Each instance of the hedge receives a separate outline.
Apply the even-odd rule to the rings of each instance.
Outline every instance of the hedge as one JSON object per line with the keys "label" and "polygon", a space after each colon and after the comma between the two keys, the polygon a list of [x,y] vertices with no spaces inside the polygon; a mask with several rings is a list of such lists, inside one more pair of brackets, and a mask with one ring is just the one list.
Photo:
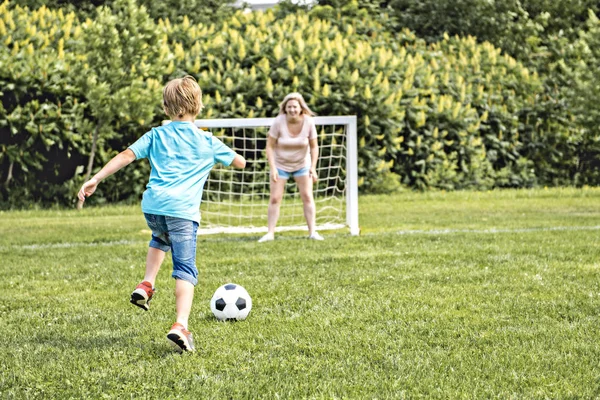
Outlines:
{"label": "hedge", "polygon": [[[0,82],[2,86],[0,114],[0,201],[9,207],[32,203],[73,205],[76,189],[85,178],[92,153],[92,172],[164,118],[160,106],[161,87],[170,79],[188,73],[195,76],[203,89],[205,106],[202,118],[222,118],[274,116],[280,100],[290,91],[300,91],[319,115],[358,115],[360,191],[364,193],[392,191],[401,185],[422,189],[487,189],[497,187],[527,187],[542,182],[524,139],[538,134],[539,97],[543,90],[539,76],[488,43],[479,43],[472,37],[446,37],[430,45],[407,30],[394,34],[369,17],[359,20],[343,17],[334,23],[326,19],[327,8],[321,7],[280,18],[272,12],[236,14],[224,22],[197,24],[185,19],[178,24],[162,18],[156,22],[133,0],[116,0],[110,8],[99,7],[93,19],[80,20],[76,14],[43,7],[33,11],[5,1],[0,7]],[[149,166],[143,161],[105,182],[93,202],[137,200],[143,190]],[[545,146],[543,136],[535,144]]]}

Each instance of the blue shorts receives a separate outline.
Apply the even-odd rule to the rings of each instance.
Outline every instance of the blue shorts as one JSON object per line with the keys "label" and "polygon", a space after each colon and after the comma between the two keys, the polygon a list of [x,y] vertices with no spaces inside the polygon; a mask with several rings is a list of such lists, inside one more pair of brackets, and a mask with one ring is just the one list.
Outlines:
{"label": "blue shorts", "polygon": [[148,227],[152,230],[152,238],[148,246],[167,252],[172,249],[173,270],[172,277],[178,279],[190,282],[195,286],[197,283],[198,271],[195,263],[196,255],[196,246],[198,223],[194,221],[173,217],[143,213],[145,217]]}
{"label": "blue shorts", "polygon": [[307,167],[305,167],[301,169],[296,171],[290,172],[284,171],[279,168],[277,168],[277,170],[279,177],[286,180],[290,178],[290,176],[297,177],[305,176],[309,175],[310,169]]}

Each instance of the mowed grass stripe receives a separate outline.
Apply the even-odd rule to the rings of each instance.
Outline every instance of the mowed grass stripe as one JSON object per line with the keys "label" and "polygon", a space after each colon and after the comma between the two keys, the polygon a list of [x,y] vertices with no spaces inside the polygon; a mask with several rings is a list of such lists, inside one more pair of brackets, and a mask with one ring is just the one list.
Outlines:
{"label": "mowed grass stripe", "polygon": [[[537,232],[568,231],[593,231],[600,230],[600,225],[596,226],[566,226],[544,227],[525,228],[503,229],[499,228],[479,229],[442,229],[420,230],[403,230],[365,233],[363,236],[381,236],[393,234],[398,235],[443,235],[466,234],[505,234]],[[139,240],[117,240],[119,241],[96,242],[64,242],[41,244],[30,244],[6,246],[0,246],[0,252],[4,251],[20,249],[25,250],[39,250],[44,251],[49,249],[74,247],[115,246],[126,246],[146,243],[149,241]],[[220,243],[226,241],[254,242],[256,240],[255,236],[236,236],[232,237],[216,236],[200,236],[199,239],[203,242],[216,242]],[[282,240],[305,240],[305,237],[292,236],[288,232],[287,236],[281,236],[277,238],[278,242]],[[349,235],[345,233],[335,233],[331,234],[324,234],[329,238],[347,238]],[[151,234],[150,230],[143,233]]]}

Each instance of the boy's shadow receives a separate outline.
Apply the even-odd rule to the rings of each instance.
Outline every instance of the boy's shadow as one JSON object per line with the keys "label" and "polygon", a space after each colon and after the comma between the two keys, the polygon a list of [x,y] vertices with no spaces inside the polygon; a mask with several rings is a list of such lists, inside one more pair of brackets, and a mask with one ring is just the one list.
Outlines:
{"label": "boy's shadow", "polygon": [[86,336],[76,335],[61,335],[43,336],[32,339],[30,345],[34,347],[43,347],[55,349],[76,349],[84,352],[88,351],[92,352],[100,350],[108,354],[129,353],[137,359],[141,356],[150,360],[160,358],[171,357],[175,355],[186,354],[179,349],[176,345],[170,343],[166,336],[153,338],[150,340],[140,337],[136,337],[134,333],[124,331],[119,334],[116,333],[109,336],[96,335],[90,334]]}

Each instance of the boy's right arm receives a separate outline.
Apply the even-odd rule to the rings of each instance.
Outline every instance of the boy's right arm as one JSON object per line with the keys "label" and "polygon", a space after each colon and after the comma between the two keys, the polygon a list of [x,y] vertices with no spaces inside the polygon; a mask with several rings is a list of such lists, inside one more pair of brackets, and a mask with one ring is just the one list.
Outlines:
{"label": "boy's right arm", "polygon": [[233,167],[242,169],[245,168],[246,164],[246,161],[244,157],[239,154],[236,154],[231,164]]}
{"label": "boy's right arm", "polygon": [[122,168],[128,165],[136,159],[136,157],[132,150],[128,148],[120,153],[112,159],[96,174],[88,181],[83,184],[78,194],[79,200],[83,202],[85,198],[91,196],[95,191],[99,183],[107,177],[113,174]]}

